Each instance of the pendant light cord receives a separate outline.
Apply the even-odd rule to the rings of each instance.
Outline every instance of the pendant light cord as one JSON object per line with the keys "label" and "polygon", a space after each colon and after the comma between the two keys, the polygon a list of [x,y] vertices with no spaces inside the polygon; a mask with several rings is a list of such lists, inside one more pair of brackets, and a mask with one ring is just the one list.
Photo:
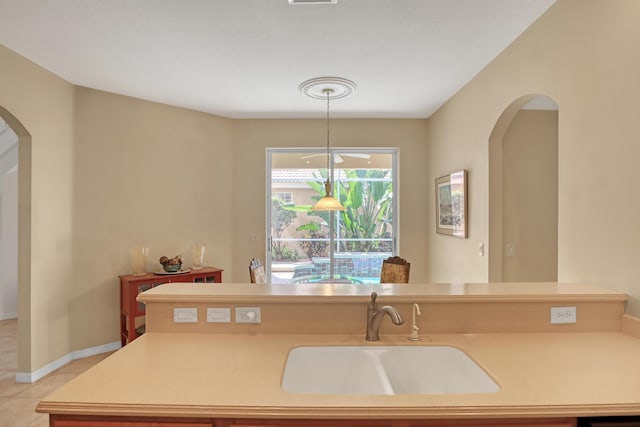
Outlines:
{"label": "pendant light cord", "polygon": [[326,96],[327,108],[326,114],[327,136],[327,149],[325,191],[325,196],[320,198],[311,208],[312,211],[343,211],[347,209],[338,200],[333,197],[332,184],[331,180],[334,176],[334,171],[332,165],[335,165],[335,156],[333,164],[330,158],[331,154],[330,143],[330,100],[342,98],[349,95],[357,88],[355,83],[347,79],[336,77],[322,77],[308,80],[299,85],[299,90],[306,95],[315,99],[324,99]]}
{"label": "pendant light cord", "polygon": [[327,101],[327,112],[326,116],[327,128],[327,180],[329,180],[330,153],[330,95],[332,91],[333,93],[332,89],[325,89],[324,92],[326,93]]}

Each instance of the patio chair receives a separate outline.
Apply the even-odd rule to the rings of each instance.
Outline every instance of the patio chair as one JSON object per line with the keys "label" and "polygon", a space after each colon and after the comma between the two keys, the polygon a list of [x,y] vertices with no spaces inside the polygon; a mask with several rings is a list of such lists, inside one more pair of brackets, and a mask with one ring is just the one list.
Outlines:
{"label": "patio chair", "polygon": [[410,263],[405,259],[398,256],[394,256],[383,260],[380,278],[380,283],[396,283],[407,284],[409,283],[410,269]]}
{"label": "patio chair", "polygon": [[256,258],[252,258],[249,265],[250,281],[251,283],[260,284],[266,284],[267,282],[265,270],[263,265],[261,261]]}

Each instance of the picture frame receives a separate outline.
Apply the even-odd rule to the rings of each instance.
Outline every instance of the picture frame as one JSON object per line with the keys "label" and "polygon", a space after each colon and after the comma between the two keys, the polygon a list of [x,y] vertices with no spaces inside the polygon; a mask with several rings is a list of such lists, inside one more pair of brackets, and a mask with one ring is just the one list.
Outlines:
{"label": "picture frame", "polygon": [[468,183],[466,170],[461,170],[450,174],[436,178],[435,183],[436,205],[436,232],[440,234],[449,235],[462,238],[467,238],[468,205],[467,192]]}

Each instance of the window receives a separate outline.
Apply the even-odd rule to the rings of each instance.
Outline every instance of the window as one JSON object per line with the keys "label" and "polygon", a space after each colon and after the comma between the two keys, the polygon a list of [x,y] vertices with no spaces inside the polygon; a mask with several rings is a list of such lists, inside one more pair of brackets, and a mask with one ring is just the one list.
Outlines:
{"label": "window", "polygon": [[[331,149],[329,172],[326,168],[326,149],[267,149],[268,192],[271,196],[267,208],[268,243],[266,269],[272,283],[307,283],[327,281],[353,283],[379,283],[382,260],[396,253],[397,235],[397,174],[397,149]],[[348,210],[342,212],[313,212],[309,209],[324,193],[324,182],[328,173],[333,176],[333,193]]]}
{"label": "window", "polygon": [[272,197],[278,198],[280,200],[284,203],[288,204],[293,202],[292,192],[272,192]]}

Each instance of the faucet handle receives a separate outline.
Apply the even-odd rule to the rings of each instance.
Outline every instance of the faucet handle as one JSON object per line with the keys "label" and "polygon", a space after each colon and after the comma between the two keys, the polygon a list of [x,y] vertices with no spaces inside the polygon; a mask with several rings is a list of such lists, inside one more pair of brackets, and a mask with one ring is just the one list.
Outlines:
{"label": "faucet handle", "polygon": [[377,296],[377,293],[376,292],[372,292],[371,295],[371,299],[369,303],[368,304],[368,309],[371,310],[377,310],[378,305],[377,304],[376,300]]}
{"label": "faucet handle", "polygon": [[421,340],[420,336],[419,335],[419,328],[416,323],[416,315],[421,315],[420,306],[416,303],[414,303],[413,306],[412,313],[412,317],[413,323],[411,333],[408,339],[411,341],[417,341]]}

